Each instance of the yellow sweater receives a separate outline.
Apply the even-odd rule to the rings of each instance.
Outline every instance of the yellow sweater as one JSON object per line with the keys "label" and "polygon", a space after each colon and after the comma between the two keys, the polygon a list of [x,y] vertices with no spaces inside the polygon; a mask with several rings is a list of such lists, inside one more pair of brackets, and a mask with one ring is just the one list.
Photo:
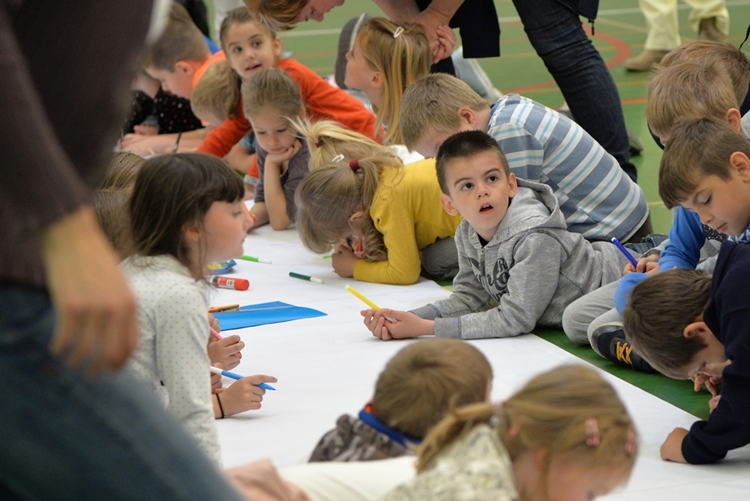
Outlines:
{"label": "yellow sweater", "polygon": [[404,166],[404,176],[393,187],[394,179],[398,179],[399,169],[386,169],[382,175],[369,212],[376,228],[383,236],[389,260],[373,262],[359,260],[354,267],[354,276],[355,280],[400,285],[415,284],[421,272],[421,262],[420,251],[440,238],[453,237],[458,224],[462,221],[461,216],[450,216],[445,212],[440,203],[441,192],[436,176],[434,159],[427,159]]}

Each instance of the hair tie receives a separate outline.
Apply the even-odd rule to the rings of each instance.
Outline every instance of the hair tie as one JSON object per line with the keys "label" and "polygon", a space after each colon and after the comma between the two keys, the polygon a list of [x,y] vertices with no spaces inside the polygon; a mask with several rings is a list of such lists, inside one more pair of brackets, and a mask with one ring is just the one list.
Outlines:
{"label": "hair tie", "polygon": [[358,160],[355,159],[350,161],[349,164],[350,167],[353,172],[356,172],[360,167]]}
{"label": "hair tie", "polygon": [[318,148],[322,147],[324,143],[323,142],[322,140],[315,143],[316,148]]}
{"label": "hair tie", "polygon": [[404,28],[400,26],[394,31],[393,36],[394,39],[399,37],[404,31]]}
{"label": "hair tie", "polygon": [[635,439],[636,441],[635,432],[632,425],[628,427],[627,438],[625,449],[627,456],[633,456],[635,452]]}
{"label": "hair tie", "polygon": [[600,439],[598,425],[596,418],[591,417],[586,419],[585,423],[586,445],[590,447],[596,447],[600,444]]}

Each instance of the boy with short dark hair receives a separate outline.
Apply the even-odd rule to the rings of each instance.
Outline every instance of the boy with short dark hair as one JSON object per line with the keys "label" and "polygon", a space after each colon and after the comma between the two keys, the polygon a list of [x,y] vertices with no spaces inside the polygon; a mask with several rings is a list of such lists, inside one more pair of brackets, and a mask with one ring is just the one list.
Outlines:
{"label": "boy with short dark hair", "polygon": [[722,244],[713,277],[699,271],[682,269],[666,271],[641,282],[632,290],[623,317],[625,331],[632,346],[657,369],[668,376],[679,379],[694,378],[696,391],[704,384],[715,396],[717,384],[721,380],[721,396],[711,400],[715,407],[707,420],[694,423],[690,430],[678,428],[671,432],[661,447],[661,457],[665,460],[698,464],[716,462],[725,457],[728,451],[747,445],[750,441],[750,336],[747,331],[750,318],[750,247],[727,241]]}
{"label": "boy with short dark hair", "polygon": [[427,340],[412,344],[399,351],[387,364],[377,381],[373,398],[359,413],[358,418],[345,414],[338,418],[336,428],[327,433],[319,442],[311,456],[310,461],[355,461],[376,460],[413,454],[414,448],[409,445],[418,445],[433,426],[439,422],[451,408],[488,401],[493,374],[491,366],[483,354],[470,344],[457,340]]}
{"label": "boy with short dark hair", "polygon": [[384,309],[362,311],[364,322],[374,335],[384,340],[429,335],[467,339],[515,336],[532,331],[536,325],[559,326],[564,308],[572,301],[586,293],[618,278],[626,259],[610,242],[587,242],[580,234],[567,231],[565,221],[556,199],[547,185],[518,179],[511,173],[505,156],[494,139],[481,131],[464,131],[446,139],[437,154],[437,172],[442,191],[441,200],[444,209],[451,215],[461,214],[464,218],[457,229],[455,237],[459,260],[459,271],[453,282],[455,292],[448,298],[409,312]]}

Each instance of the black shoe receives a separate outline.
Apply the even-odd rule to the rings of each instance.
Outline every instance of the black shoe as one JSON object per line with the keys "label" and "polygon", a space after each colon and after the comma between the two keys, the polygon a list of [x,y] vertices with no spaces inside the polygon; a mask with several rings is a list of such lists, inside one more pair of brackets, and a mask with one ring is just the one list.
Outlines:
{"label": "black shoe", "polygon": [[645,359],[633,351],[632,347],[626,339],[624,332],[620,324],[611,324],[602,326],[593,332],[590,340],[592,348],[602,357],[622,367],[628,367],[638,371],[652,373],[656,372]]}

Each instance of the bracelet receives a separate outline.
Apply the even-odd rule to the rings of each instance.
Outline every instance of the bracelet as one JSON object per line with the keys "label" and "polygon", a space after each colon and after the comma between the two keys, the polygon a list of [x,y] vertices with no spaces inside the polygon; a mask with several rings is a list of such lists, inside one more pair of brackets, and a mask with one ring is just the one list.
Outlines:
{"label": "bracelet", "polygon": [[220,409],[221,415],[221,417],[219,418],[223,419],[225,418],[225,414],[223,408],[219,395],[219,393],[216,393],[217,401]]}

